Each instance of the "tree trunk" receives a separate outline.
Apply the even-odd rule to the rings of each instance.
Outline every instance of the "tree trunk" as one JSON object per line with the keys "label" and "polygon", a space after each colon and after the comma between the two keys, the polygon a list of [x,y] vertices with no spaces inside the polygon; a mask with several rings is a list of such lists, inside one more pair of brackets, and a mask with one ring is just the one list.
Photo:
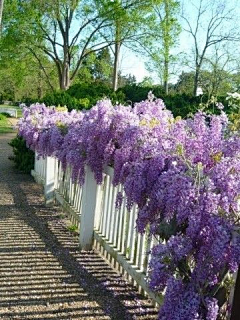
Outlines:
{"label": "tree trunk", "polygon": [[[62,32],[61,30],[64,44],[63,42],[63,62],[61,68],[62,70],[61,75],[60,86],[61,90],[65,91],[69,88],[70,84],[70,61],[69,42],[69,30],[70,26],[69,23],[69,19],[68,14],[65,20],[65,21],[66,26],[65,29],[62,27]],[[62,25],[62,23],[58,23],[61,25]]]}
{"label": "tree trunk", "polygon": [[169,64],[168,60],[165,60],[164,65],[164,86],[165,94],[168,95],[169,91],[168,85],[169,71]]}
{"label": "tree trunk", "polygon": [[235,289],[234,293],[233,302],[231,313],[231,317],[230,320],[239,320],[240,318],[240,309],[239,305],[240,297],[240,272],[238,271],[237,279],[235,285]]}
{"label": "tree trunk", "polygon": [[41,99],[43,95],[42,84],[42,76],[41,69],[39,69],[39,75],[38,73],[39,78],[37,90],[38,99]]}
{"label": "tree trunk", "polygon": [[71,83],[70,82],[70,71],[69,64],[67,64],[67,67],[65,77],[65,86],[67,90],[69,88]]}
{"label": "tree trunk", "polygon": [[171,22],[169,20],[170,13],[169,6],[169,1],[167,0],[165,0],[164,3],[165,16],[164,21],[165,19],[164,23],[165,25],[163,29],[164,34],[163,38],[164,46],[164,70],[163,74],[164,86],[165,94],[168,95],[168,91],[169,71],[169,66],[170,46],[170,24]]}
{"label": "tree trunk", "polygon": [[119,64],[119,60],[121,44],[121,34],[120,21],[117,19],[115,23],[116,23],[115,28],[116,26],[115,35],[115,44],[114,57],[114,61],[113,78],[113,89],[115,92],[118,88],[118,78]]}
{"label": "tree trunk", "polygon": [[119,64],[119,60],[120,50],[121,44],[118,42],[115,43],[114,61],[113,80],[113,89],[115,92],[118,88],[118,76]]}
{"label": "tree trunk", "polygon": [[64,91],[65,91],[69,88],[70,84],[70,74],[69,65],[68,63],[64,63],[63,65],[61,74],[59,74],[60,79],[59,77],[60,89]]}
{"label": "tree trunk", "polygon": [[4,0],[0,0],[0,33],[2,29],[2,16],[3,12]]}
{"label": "tree trunk", "polygon": [[198,85],[199,81],[200,68],[198,65],[196,68],[194,79],[194,86],[193,95],[196,96],[197,92]]}

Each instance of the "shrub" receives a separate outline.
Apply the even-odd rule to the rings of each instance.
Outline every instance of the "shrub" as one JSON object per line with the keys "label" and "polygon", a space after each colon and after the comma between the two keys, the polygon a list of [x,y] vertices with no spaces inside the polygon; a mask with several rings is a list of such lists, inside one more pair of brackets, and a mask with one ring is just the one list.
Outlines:
{"label": "shrub", "polygon": [[92,106],[98,101],[104,98],[110,98],[113,103],[120,102],[118,103],[123,103],[125,100],[125,95],[122,91],[114,92],[112,88],[109,86],[105,84],[101,83],[94,83],[90,84],[86,83],[79,83],[70,87],[67,91],[68,94],[72,97],[78,98],[81,103],[82,99],[87,99],[89,102],[87,106],[83,108],[87,109]]}
{"label": "shrub", "polygon": [[6,119],[6,115],[2,113],[0,113],[0,120],[5,120]]}
{"label": "shrub", "polygon": [[88,109],[90,105],[90,100],[87,98],[82,98],[80,99],[79,100],[79,104],[81,108],[79,109]]}
{"label": "shrub", "polygon": [[78,99],[89,97],[91,102],[91,100],[94,100],[100,98],[98,97],[102,98],[105,96],[109,96],[113,91],[110,87],[104,84],[100,83],[94,83],[90,84],[86,83],[79,83],[70,87],[67,91],[69,95]]}
{"label": "shrub", "polygon": [[[0,120],[5,120],[6,118],[10,118],[11,117],[8,113],[4,112],[3,112],[1,113],[0,114]],[[1,108],[0,110],[1,112]]]}
{"label": "shrub", "polygon": [[22,137],[18,136],[11,140],[12,141],[8,144],[13,147],[13,154],[14,154],[10,159],[11,161],[12,159],[15,164],[16,168],[25,173],[30,173],[31,171],[34,167],[34,152],[31,150],[27,148],[25,140]]}
{"label": "shrub", "polygon": [[[174,116],[180,116],[184,118],[190,114],[194,114],[201,104],[205,105],[212,99],[206,95],[196,97],[185,93],[182,94],[171,91],[169,95],[165,95],[162,85],[156,85],[143,87],[137,84],[127,85],[118,89],[115,93],[110,86],[98,82],[94,83],[78,83],[73,85],[66,91],[59,91],[47,95],[39,102],[44,102],[47,106],[54,105],[67,106],[69,110],[78,109],[76,110],[89,109],[99,101],[104,98],[109,98],[113,104],[119,103],[123,104],[127,103],[127,104],[131,103],[132,105],[136,102],[144,101],[149,91],[153,92],[154,96],[163,100],[168,110],[171,110]],[[217,101],[223,103],[225,112],[231,113],[232,108],[226,99],[226,95],[225,96],[217,97]],[[211,113],[219,113],[218,109],[209,103],[208,110]]]}
{"label": "shrub", "polygon": [[[23,103],[27,106],[30,106],[31,104],[39,102],[39,99],[35,99],[27,97],[25,98],[24,98],[20,101]],[[19,103],[14,103],[17,104]]]}
{"label": "shrub", "polygon": [[63,91],[58,91],[60,92],[55,92],[47,95],[43,98],[41,102],[45,103],[48,106],[54,105],[56,106],[60,105],[62,106],[67,105],[71,110],[74,109],[78,109],[78,103],[77,99],[71,97],[67,92]]}
{"label": "shrub", "polygon": [[66,105],[69,111],[74,109],[78,110],[87,109],[91,108],[96,102],[106,97],[112,100],[113,103],[123,103],[125,100],[125,95],[122,91],[114,92],[112,88],[104,84],[98,83],[91,84],[85,83],[79,83],[72,86],[66,91],[60,91],[49,94],[44,97],[41,101],[48,106],[54,105],[56,106],[60,105],[62,106]]}

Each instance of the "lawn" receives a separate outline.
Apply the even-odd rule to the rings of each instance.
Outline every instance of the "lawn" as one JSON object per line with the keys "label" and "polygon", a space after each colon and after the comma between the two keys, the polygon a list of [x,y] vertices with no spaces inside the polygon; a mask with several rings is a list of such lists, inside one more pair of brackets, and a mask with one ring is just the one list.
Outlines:
{"label": "lawn", "polygon": [[1,108],[5,108],[16,109],[17,111],[17,116],[18,118],[22,117],[22,109],[17,106],[5,105],[1,105],[0,103],[0,110]]}
{"label": "lawn", "polygon": [[[15,118],[11,118],[7,117],[4,115],[0,113],[0,134],[5,133],[12,133],[16,131],[13,129],[13,119]],[[15,123],[16,121],[16,120],[14,121]]]}

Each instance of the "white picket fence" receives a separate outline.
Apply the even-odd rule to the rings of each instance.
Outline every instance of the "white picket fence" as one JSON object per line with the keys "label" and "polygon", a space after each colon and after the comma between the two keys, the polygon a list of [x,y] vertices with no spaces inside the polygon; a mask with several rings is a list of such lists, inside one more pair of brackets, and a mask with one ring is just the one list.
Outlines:
{"label": "white picket fence", "polygon": [[13,108],[5,108],[1,107],[0,109],[0,113],[7,113],[12,117],[18,118],[17,117],[17,110]]}
{"label": "white picket fence", "polygon": [[120,208],[116,208],[116,196],[119,191],[123,192],[122,186],[113,187],[112,183],[113,175],[113,168],[107,167],[104,171],[104,179],[102,185],[97,185],[93,174],[87,166],[86,169],[85,183],[82,188],[78,183],[73,182],[71,176],[71,168],[69,167],[63,172],[61,163],[54,158],[48,157],[44,159],[35,155],[35,166],[31,173],[37,182],[43,184],[45,197],[47,205],[55,201],[61,204],[68,214],[72,224],[77,226],[79,230],[79,242],[81,250],[90,250],[94,247],[116,268],[130,281],[138,287],[139,291],[148,295],[155,303],[162,304],[162,296],[154,294],[148,287],[146,279],[148,271],[148,265],[150,257],[149,252],[153,245],[157,243],[157,239],[150,237],[147,233],[140,235],[136,230],[137,207],[135,205],[129,213],[126,207],[126,200],[123,196],[123,201]]}

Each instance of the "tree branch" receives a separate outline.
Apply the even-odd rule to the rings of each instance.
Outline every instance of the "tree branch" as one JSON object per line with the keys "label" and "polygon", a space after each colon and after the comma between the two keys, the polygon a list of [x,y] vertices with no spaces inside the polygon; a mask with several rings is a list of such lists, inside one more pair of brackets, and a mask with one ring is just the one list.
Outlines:
{"label": "tree branch", "polygon": [[46,72],[46,71],[40,59],[33,49],[29,47],[28,46],[28,50],[31,52],[38,62],[41,69],[43,71],[47,81],[52,91],[53,92],[54,92],[54,88],[51,83],[48,75]]}

